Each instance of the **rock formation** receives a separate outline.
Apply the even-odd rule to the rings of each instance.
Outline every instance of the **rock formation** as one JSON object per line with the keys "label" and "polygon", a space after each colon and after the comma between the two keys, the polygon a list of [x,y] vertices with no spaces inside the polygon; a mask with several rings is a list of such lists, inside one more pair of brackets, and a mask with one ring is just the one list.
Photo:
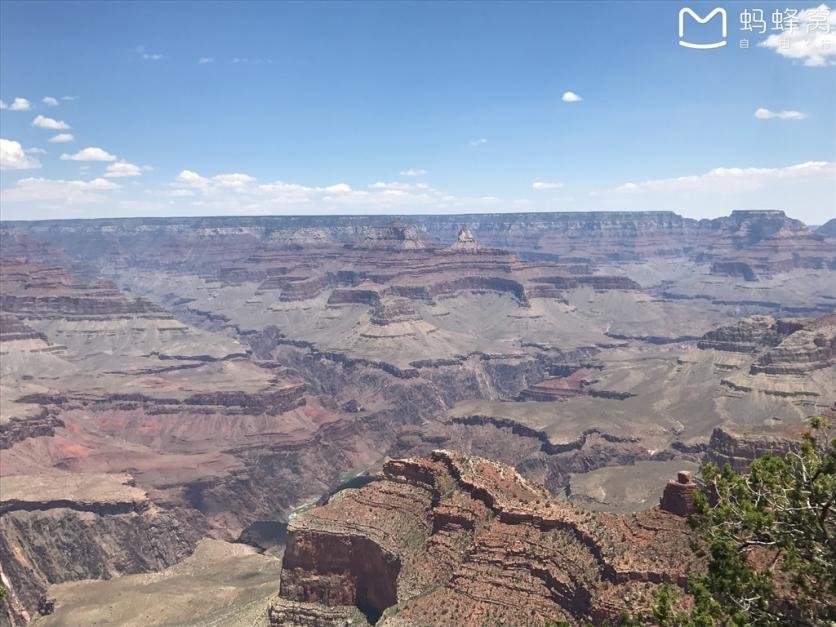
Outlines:
{"label": "rock formation", "polygon": [[665,487],[663,494],[660,500],[660,508],[664,510],[683,517],[690,515],[695,511],[693,498],[698,486],[692,480],[690,471],[678,471],[676,480],[669,481]]}
{"label": "rock formation", "polygon": [[166,511],[152,505],[144,491],[133,486],[131,477],[107,474],[83,475],[53,473],[47,476],[4,476],[0,505],[0,569],[10,599],[6,602],[15,610],[16,620],[28,621],[50,605],[43,601],[48,585],[82,578],[105,578],[163,568],[188,556],[205,530],[198,516],[181,511]]}
{"label": "rock formation", "polygon": [[[655,506],[665,480],[679,468],[696,469],[703,457],[744,466],[756,440],[779,444],[810,415],[822,413],[836,402],[833,318],[836,284],[832,239],[776,212],[737,212],[722,219],[695,221],[665,211],[444,216],[327,216],[144,219],[2,223],[3,248],[0,263],[0,475],[19,483],[18,495],[0,507],[10,526],[0,558],[16,614],[50,608],[39,596],[54,582],[159,569],[186,554],[200,535],[258,543],[256,530],[292,520],[285,597],[270,611],[273,622],[399,619],[447,624],[514,619],[521,606],[542,618],[597,622],[651,595],[656,581],[681,575],[655,563],[653,541],[666,548],[684,520]],[[142,498],[109,495],[108,483],[94,483],[86,496],[71,487],[79,476],[122,478],[127,474]],[[96,558],[77,570],[60,561],[61,545],[38,535],[44,530]],[[590,515],[549,495],[529,481],[602,511]],[[354,485],[311,514],[294,514],[343,485]],[[385,478],[354,490],[379,472],[385,456],[428,460],[386,464]],[[47,494],[42,482],[53,476],[72,498]],[[154,529],[178,537],[155,548]],[[392,574],[394,583],[373,582],[376,572]],[[118,561],[128,544],[142,553]],[[502,496],[508,491],[527,496],[522,504]],[[510,606],[497,608],[489,599],[508,597]],[[639,547],[633,556],[619,550],[626,543]],[[138,530],[148,530],[150,545],[137,539]],[[676,552],[658,559],[680,565]]]}
{"label": "rock formation", "polygon": [[458,232],[456,241],[447,248],[447,251],[455,253],[477,253],[481,249],[475,237],[467,226],[462,226]]}
{"label": "rock formation", "polygon": [[647,606],[657,584],[665,581],[684,586],[687,571],[698,567],[688,546],[689,530],[683,518],[660,509],[622,516],[585,512],[566,502],[555,500],[544,489],[523,479],[511,468],[487,460],[436,450],[429,459],[392,460],[385,465],[383,478],[362,488],[339,493],[325,506],[300,515],[291,522],[281,578],[280,597],[269,612],[275,624],[338,624],[358,608],[370,622],[385,626],[405,623],[479,625],[489,620],[507,624],[540,624],[549,620],[599,623],[617,618],[620,612]]}
{"label": "rock formation", "polygon": [[407,251],[424,249],[425,245],[421,240],[415,227],[396,221],[385,227],[371,229],[359,247],[365,249],[395,251]]}

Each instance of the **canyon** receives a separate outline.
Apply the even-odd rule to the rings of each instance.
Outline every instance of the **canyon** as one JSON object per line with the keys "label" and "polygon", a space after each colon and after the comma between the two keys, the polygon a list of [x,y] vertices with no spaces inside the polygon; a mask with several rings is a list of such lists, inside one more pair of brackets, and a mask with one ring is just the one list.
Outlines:
{"label": "canyon", "polygon": [[[705,459],[742,469],[763,450],[787,451],[810,416],[836,412],[836,239],[831,222],[815,231],[777,211],[739,211],[715,220],[692,220],[670,212],[106,219],[2,222],[0,310],[0,575],[5,589],[0,624],[64,624],[110,620],[93,600],[107,598],[112,617],[136,614],[143,591],[157,577],[189,595],[202,586],[219,601],[198,620],[220,624],[370,624],[598,623],[644,607],[662,581],[682,585],[693,558],[686,519],[693,474]],[[160,617],[142,607],[137,624],[188,624],[195,604],[177,604],[160,592]],[[235,584],[222,592],[225,563]]]}

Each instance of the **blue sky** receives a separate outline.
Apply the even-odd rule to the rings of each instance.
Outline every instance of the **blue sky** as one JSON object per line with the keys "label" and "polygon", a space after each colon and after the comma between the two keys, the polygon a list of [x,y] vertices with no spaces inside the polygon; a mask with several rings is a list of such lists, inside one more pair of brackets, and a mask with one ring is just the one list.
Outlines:
{"label": "blue sky", "polygon": [[[719,5],[728,11],[728,45],[715,50],[693,50],[678,46],[677,17],[683,2],[340,3],[10,2],[0,3],[0,135],[4,139],[0,195],[3,219],[153,215],[381,213],[667,209],[698,218],[722,215],[733,209],[781,209],[812,224],[836,217],[836,12],[814,3],[691,3],[700,15]],[[799,11],[796,30],[773,31],[772,14],[789,6]],[[762,9],[767,32],[741,32],[740,12]],[[711,36],[719,29],[701,31],[691,21],[686,37]]]}

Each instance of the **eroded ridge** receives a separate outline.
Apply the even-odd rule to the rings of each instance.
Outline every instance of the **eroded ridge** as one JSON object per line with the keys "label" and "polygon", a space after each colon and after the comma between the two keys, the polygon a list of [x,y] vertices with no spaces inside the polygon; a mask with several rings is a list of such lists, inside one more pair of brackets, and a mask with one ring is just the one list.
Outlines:
{"label": "eroded ridge", "polygon": [[689,530],[684,517],[660,508],[627,515],[588,512],[550,495],[544,488],[523,478],[513,468],[490,460],[437,449],[429,458],[393,460],[385,464],[381,479],[360,489],[344,491],[326,505],[301,515],[290,523],[279,597],[272,610],[273,624],[334,624],[358,608],[372,624],[392,625],[408,623],[478,625],[494,620],[512,624],[543,624],[547,619],[598,623],[616,618],[621,611],[645,607],[657,584],[664,582],[684,585],[687,572],[696,565],[689,547]]}

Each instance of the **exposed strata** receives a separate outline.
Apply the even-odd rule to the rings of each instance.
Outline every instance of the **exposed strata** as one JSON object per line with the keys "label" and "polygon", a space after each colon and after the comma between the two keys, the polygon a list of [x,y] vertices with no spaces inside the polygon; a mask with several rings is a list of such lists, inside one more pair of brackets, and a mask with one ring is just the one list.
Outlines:
{"label": "exposed strata", "polygon": [[814,370],[831,367],[836,363],[836,315],[830,315],[811,321],[790,321],[784,324],[786,335],[779,344],[763,353],[751,367],[752,374],[763,373],[777,375],[802,375]]}
{"label": "exposed strata", "polygon": [[0,560],[3,582],[8,594],[6,607],[12,610],[12,621],[23,624],[38,614],[38,608],[48,612],[51,604],[43,602],[43,596],[50,584],[86,578],[110,578],[124,574],[144,572],[169,566],[189,555],[205,530],[198,516],[182,511],[171,511],[158,508],[149,501],[144,491],[133,486],[131,478],[123,475],[82,475],[52,473],[46,476],[4,476],[0,508]]}
{"label": "exposed strata", "polygon": [[742,320],[735,325],[718,329],[704,335],[698,343],[699,348],[759,355],[750,368],[752,374],[762,373],[773,374],[803,374],[810,371],[831,366],[834,362],[834,348],[836,344],[836,315],[832,314],[814,319],[793,318],[776,320],[769,316],[755,316]]}
{"label": "exposed strata", "polygon": [[816,233],[822,235],[826,237],[836,238],[836,218],[830,220],[816,229]]}
{"label": "exposed strata", "polygon": [[[14,590],[15,616],[34,615],[46,585],[83,578],[102,578],[163,568],[185,557],[198,539],[207,533],[230,539],[255,520],[286,517],[302,500],[313,498],[337,485],[343,472],[372,462],[388,438],[363,436],[367,428],[354,417],[311,396],[301,379],[274,364],[261,364],[251,358],[250,349],[239,341],[185,324],[146,299],[125,294],[112,283],[78,276],[34,258],[3,259],[0,341],[2,380],[0,411],[3,540],[2,559],[6,587]],[[110,480],[130,471],[136,484],[134,497],[110,498]],[[260,487],[281,477],[282,489],[266,498]],[[72,544],[79,566],[67,563],[62,543]]]}
{"label": "exposed strata", "polygon": [[[364,242],[368,248],[410,249],[419,246],[414,242],[449,243],[463,227],[487,247],[528,251],[576,258],[622,260],[695,255],[722,262],[743,249],[754,271],[778,272],[797,267],[832,267],[836,255],[826,242],[822,231],[814,233],[780,211],[734,211],[730,216],[711,220],[691,220],[670,212],[632,212],[497,214],[403,216],[393,225],[391,216],[350,216],[106,219],[85,221],[43,221],[32,223],[7,223],[30,237],[54,243],[73,254],[83,250],[89,254],[91,239],[100,244],[99,254],[132,257],[132,261],[161,268],[173,261],[183,263],[179,256],[172,254],[177,246],[189,242],[194,253],[189,264],[216,263],[224,258],[246,258],[255,247],[267,244],[280,247],[338,245]],[[149,249],[160,254],[147,255]]]}
{"label": "exposed strata", "polygon": [[[561,494],[591,473],[642,477],[641,485],[661,485],[675,470],[699,461],[713,429],[731,418],[769,433],[789,428],[833,403],[834,377],[830,332],[812,328],[812,317],[832,312],[836,299],[836,274],[828,266],[833,246],[779,213],[736,213],[728,218],[698,222],[667,213],[561,214],[404,217],[394,226],[390,217],[165,219],[3,224],[4,254],[14,251],[16,272],[1,349],[0,440],[3,476],[62,471],[130,473],[155,507],[196,515],[209,534],[232,539],[258,521],[284,520],[298,507],[332,491],[346,476],[377,465],[380,455],[416,456],[440,447],[496,458]],[[772,315],[763,337],[747,330],[710,339],[747,352],[695,347],[698,337],[755,312]],[[659,500],[649,487],[616,501],[603,496],[597,509],[639,510]],[[331,615],[357,620],[357,606],[332,606]],[[316,616],[317,605],[297,602],[292,610]],[[758,281],[727,271],[745,264]],[[293,616],[277,605],[272,616],[281,623]]]}
{"label": "exposed strata", "polygon": [[757,275],[747,263],[738,261],[716,261],[712,263],[710,270],[711,274],[735,277],[740,277],[747,281],[757,281]]}
{"label": "exposed strata", "polygon": [[389,225],[370,229],[368,234],[359,247],[365,249],[395,251],[418,250],[425,247],[419,236],[417,231],[414,226],[403,224],[396,221]]}
{"label": "exposed strata", "polygon": [[801,429],[796,427],[786,427],[782,429],[748,428],[733,424],[727,424],[713,429],[706,451],[704,459],[715,464],[721,468],[728,463],[736,472],[746,472],[753,461],[758,457],[768,452],[778,455],[784,455],[797,446],[801,433]]}
{"label": "exposed strata", "polygon": [[698,342],[698,347],[702,349],[710,349],[733,352],[748,353],[758,353],[766,347],[776,346],[780,341],[780,337],[775,319],[769,316],[753,316],[726,327],[723,327],[705,334]]}
{"label": "exposed strata", "polygon": [[481,247],[478,243],[475,237],[468,227],[464,226],[459,231],[456,239],[446,250],[453,253],[457,253],[461,252],[468,253],[476,253],[480,251]]}
{"label": "exposed strata", "polygon": [[695,513],[694,498],[694,494],[698,489],[697,485],[693,482],[691,472],[689,471],[678,471],[676,480],[670,480],[666,485],[659,504],[660,508],[676,515],[685,517]]}
{"label": "exposed strata", "polygon": [[683,518],[658,509],[624,516],[585,512],[564,501],[554,500],[544,489],[521,478],[512,468],[486,460],[436,450],[429,459],[394,460],[385,465],[383,478],[360,489],[343,492],[325,506],[301,515],[291,522],[281,580],[280,597],[271,612],[283,620],[297,624],[337,624],[332,615],[355,605],[368,619],[380,625],[409,623],[479,625],[487,621],[540,624],[548,620],[600,623],[647,603],[656,585],[664,581],[683,585],[685,572],[696,567],[688,546],[689,530]]}

